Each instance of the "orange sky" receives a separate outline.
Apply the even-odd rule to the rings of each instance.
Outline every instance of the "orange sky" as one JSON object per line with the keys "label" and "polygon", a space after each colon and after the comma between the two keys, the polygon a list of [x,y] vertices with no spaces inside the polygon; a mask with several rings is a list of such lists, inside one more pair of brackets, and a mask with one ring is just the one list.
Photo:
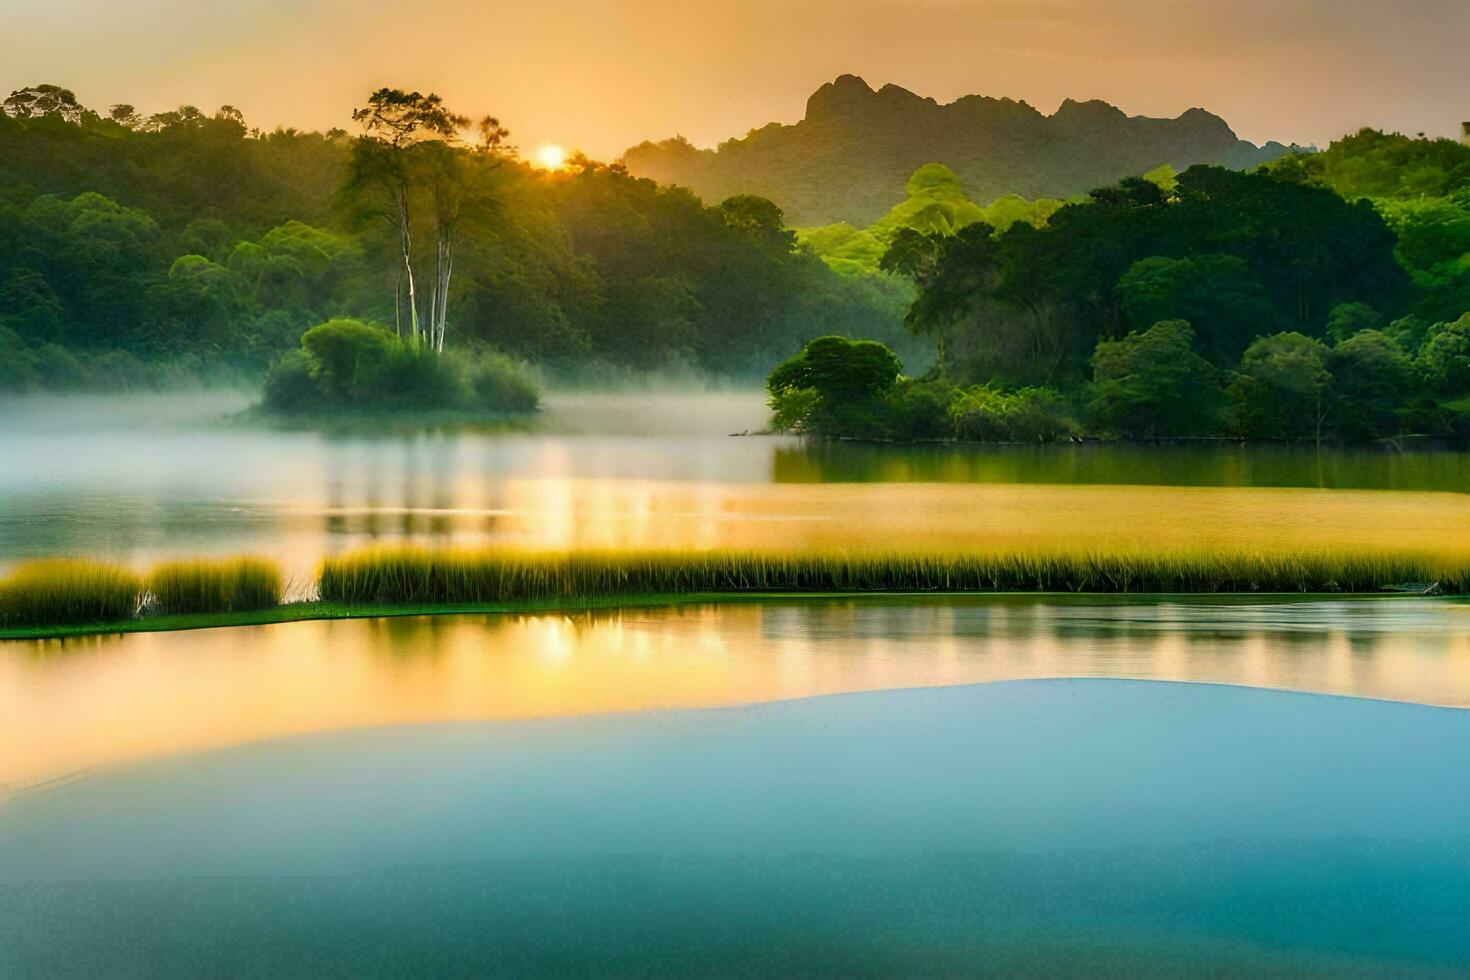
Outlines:
{"label": "orange sky", "polygon": [[1450,135],[1470,113],[1470,73],[1463,49],[1470,32],[1470,0],[688,0],[531,0],[527,2],[456,0],[4,0],[0,5],[0,89],[51,81],[73,88],[85,103],[99,107],[125,100],[150,113],[185,102],[208,108],[227,102],[240,107],[253,126],[345,127],[351,107],[371,88],[385,84],[439,91],[460,112],[500,114],[524,153],[554,141],[606,158],[641,140],[680,133],[705,146],[772,120],[795,122],[810,91],[844,71],[863,75],[875,87],[890,81],[945,102],[968,93],[1012,96],[1050,112],[1063,97],[1104,98],[1135,114],[1174,115],[1196,104],[1220,113],[1248,140],[1325,141],[1363,125]]}

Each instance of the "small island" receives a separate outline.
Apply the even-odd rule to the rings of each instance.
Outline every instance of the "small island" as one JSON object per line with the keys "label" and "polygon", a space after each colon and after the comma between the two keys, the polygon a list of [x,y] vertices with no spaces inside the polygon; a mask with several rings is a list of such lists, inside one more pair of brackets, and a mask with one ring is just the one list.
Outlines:
{"label": "small island", "polygon": [[300,348],[287,353],[272,366],[265,379],[263,409],[270,414],[293,418],[330,417],[355,414],[450,412],[469,417],[519,415],[535,412],[539,405],[539,390],[528,369],[501,353],[485,348],[443,351],[393,334],[387,329],[344,317],[318,325],[303,334]]}

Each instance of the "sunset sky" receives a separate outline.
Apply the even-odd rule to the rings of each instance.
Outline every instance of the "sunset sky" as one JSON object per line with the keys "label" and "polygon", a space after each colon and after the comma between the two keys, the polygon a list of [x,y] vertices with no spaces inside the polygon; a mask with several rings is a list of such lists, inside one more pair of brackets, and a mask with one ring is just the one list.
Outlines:
{"label": "sunset sky", "polygon": [[252,126],[346,127],[350,110],[374,86],[391,85],[437,91],[462,113],[498,113],[524,152],[555,142],[609,159],[637,141],[680,133],[705,146],[771,121],[795,122],[810,91],[843,72],[860,74],[876,87],[889,81],[945,102],[968,93],[1015,97],[1050,113],[1064,97],[1107,99],[1132,114],[1174,115],[1196,104],[1218,112],[1246,139],[1321,142],[1363,125],[1452,136],[1470,112],[1470,76],[1463,47],[1470,34],[1470,3],[1463,0],[1004,0],[541,0],[511,3],[452,0],[240,0],[217,4],[188,0],[6,0],[0,7],[0,37],[6,38],[0,89],[51,81],[68,86],[94,108],[127,101],[147,113],[183,104],[239,106]]}

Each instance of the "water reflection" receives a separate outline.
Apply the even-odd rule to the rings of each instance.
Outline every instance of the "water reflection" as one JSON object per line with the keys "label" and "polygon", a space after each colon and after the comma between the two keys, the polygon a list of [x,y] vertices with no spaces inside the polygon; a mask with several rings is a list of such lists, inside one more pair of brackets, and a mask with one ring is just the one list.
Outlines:
{"label": "water reflection", "polygon": [[1256,444],[1146,445],[1088,443],[1045,446],[925,445],[897,447],[880,444],[814,442],[791,446],[775,446],[772,455],[772,481],[803,483],[860,482],[1052,483],[1124,485],[1290,487],[1470,492],[1470,452],[1395,452],[1379,449]]}
{"label": "water reflection", "polygon": [[807,443],[783,437],[730,438],[727,433],[758,427],[764,414],[759,394],[667,396],[556,396],[534,431],[456,429],[325,434],[209,424],[210,416],[148,412],[132,426],[119,424],[108,404],[87,418],[0,408],[0,562],[59,554],[102,555],[142,563],[167,555],[263,553],[304,577],[323,554],[384,541],[548,547],[917,547],[1010,548],[1087,547],[1374,547],[1466,552],[1470,541],[1470,454],[1337,451],[1322,454],[1283,447],[911,447]]}
{"label": "water reflection", "polygon": [[1470,603],[1454,600],[1388,599],[1270,602],[1233,599],[1149,602],[1000,596],[986,597],[728,604],[561,615],[423,617],[291,624],[236,629],[0,644],[0,784],[26,785],[118,760],[320,730],[454,719],[518,718],[741,703],[833,693],[1033,677],[1105,676],[1231,683],[1470,707]]}

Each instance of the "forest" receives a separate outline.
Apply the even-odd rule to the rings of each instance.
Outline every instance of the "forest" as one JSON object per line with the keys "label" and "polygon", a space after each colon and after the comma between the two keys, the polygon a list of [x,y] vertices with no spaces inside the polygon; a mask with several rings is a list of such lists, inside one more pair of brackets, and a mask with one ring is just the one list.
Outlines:
{"label": "forest", "polygon": [[908,379],[897,356],[880,345],[820,337],[768,377],[778,427],[868,438],[1041,441],[1089,436],[1153,439],[1221,436],[1361,442],[1419,435],[1464,444],[1470,432],[1470,146],[1364,130],[1318,153],[1292,155],[1247,173],[1206,166],[1124,180],[1031,221],[1016,221],[1002,231],[978,219],[958,229],[887,228],[880,269],[912,280],[919,292],[906,317],[910,328],[935,340],[940,360],[933,370]]}
{"label": "forest", "polygon": [[[211,113],[189,106],[145,117],[126,104],[95,111],[59,85],[41,85],[10,94],[0,121],[0,392],[163,387],[204,379],[257,385],[270,365],[288,362],[275,384],[288,400],[314,397],[300,385],[307,330],[336,321],[327,338],[360,340],[375,357],[417,362],[425,386],[438,385],[435,362],[392,347],[422,345],[453,355],[452,388],[529,361],[549,376],[605,384],[648,370],[737,379],[757,379],[781,356],[811,337],[834,331],[879,339],[920,357],[925,345],[906,335],[901,321],[912,287],[893,279],[840,277],[794,240],[775,204],[746,195],[714,204],[579,156],[552,172],[521,161],[498,119],[459,116],[434,96],[383,88],[343,115],[344,128],[324,132],[258,131],[229,105]],[[364,394],[323,367],[319,395],[351,400]],[[370,336],[350,323],[377,327]]]}
{"label": "forest", "polygon": [[1319,152],[1293,153],[1246,172],[1199,164],[1179,173],[1166,165],[1069,199],[972,201],[956,173],[938,162],[919,167],[874,224],[790,229],[779,203],[744,193],[713,203],[578,155],[552,171],[522,160],[498,117],[458,115],[433,94],[379,88],[329,132],[258,131],[229,105],[209,114],[192,106],[144,117],[126,104],[97,112],[55,84],[12,92],[0,118],[0,391],[111,390],[219,381],[264,388],[266,406],[285,411],[398,408],[517,412],[534,409],[542,380],[609,386],[655,373],[742,381],[767,378],[778,429],[860,438],[1028,441],[1093,437],[1381,440],[1418,436],[1465,443],[1470,427],[1470,146],[1364,129]]}

